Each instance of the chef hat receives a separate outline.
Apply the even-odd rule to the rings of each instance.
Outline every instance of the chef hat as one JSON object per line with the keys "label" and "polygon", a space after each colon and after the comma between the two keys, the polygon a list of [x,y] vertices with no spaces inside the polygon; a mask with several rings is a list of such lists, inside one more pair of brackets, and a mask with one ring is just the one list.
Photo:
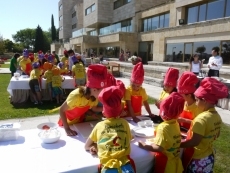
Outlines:
{"label": "chef hat", "polygon": [[194,73],[190,72],[184,72],[181,76],[178,82],[178,92],[181,94],[189,94],[194,93],[196,89],[196,85],[199,81],[197,77]]}
{"label": "chef hat", "polygon": [[144,71],[142,62],[138,62],[140,63],[137,63],[134,67],[132,71],[131,79],[130,79],[132,83],[138,84],[141,85],[143,83],[144,79]]}
{"label": "chef hat", "polygon": [[164,85],[167,86],[176,87],[177,85],[177,81],[179,77],[179,70],[174,68],[173,68],[170,67],[166,73],[165,76],[164,81]]}

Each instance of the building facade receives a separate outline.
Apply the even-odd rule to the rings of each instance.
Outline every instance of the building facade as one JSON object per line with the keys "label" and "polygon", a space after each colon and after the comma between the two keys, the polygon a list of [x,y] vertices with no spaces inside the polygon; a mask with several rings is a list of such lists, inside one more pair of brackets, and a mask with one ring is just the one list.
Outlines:
{"label": "building facade", "polygon": [[60,50],[72,48],[77,52],[81,52],[85,51],[89,54],[93,52],[98,55],[100,53],[109,58],[119,58],[120,53],[129,50],[132,54],[136,52],[143,60],[147,65],[148,61],[171,62],[188,62],[192,54],[198,53],[201,59],[208,59],[211,55],[211,49],[216,46],[220,47],[220,54],[223,58],[225,64],[230,64],[230,0],[213,0],[209,1],[199,0],[110,0],[61,0],[59,3],[59,34],[60,44],[54,43],[51,46],[51,50]]}

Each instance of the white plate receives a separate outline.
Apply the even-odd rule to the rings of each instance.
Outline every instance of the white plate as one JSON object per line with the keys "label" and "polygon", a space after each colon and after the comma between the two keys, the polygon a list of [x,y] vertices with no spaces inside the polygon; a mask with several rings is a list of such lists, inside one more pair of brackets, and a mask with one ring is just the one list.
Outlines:
{"label": "white plate", "polygon": [[140,127],[136,127],[136,128],[131,129],[135,132],[136,137],[137,136],[142,137],[146,137],[146,138],[150,137],[154,137],[154,128],[148,128],[150,127],[144,128]]}
{"label": "white plate", "polygon": [[51,122],[45,122],[47,123],[42,123],[38,125],[37,124],[37,128],[40,130],[43,130],[43,126],[45,126],[45,125],[51,128],[56,128],[59,126],[55,123]]}

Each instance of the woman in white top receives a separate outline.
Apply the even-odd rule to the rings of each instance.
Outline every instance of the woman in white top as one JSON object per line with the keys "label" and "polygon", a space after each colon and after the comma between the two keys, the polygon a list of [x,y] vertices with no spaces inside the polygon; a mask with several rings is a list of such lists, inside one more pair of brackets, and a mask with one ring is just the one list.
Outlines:
{"label": "woman in white top", "polygon": [[199,55],[198,54],[194,54],[190,59],[190,60],[189,64],[190,62],[189,70],[195,74],[196,75],[198,75],[200,71],[203,66],[203,61],[205,60],[204,58],[201,62],[199,59]]}

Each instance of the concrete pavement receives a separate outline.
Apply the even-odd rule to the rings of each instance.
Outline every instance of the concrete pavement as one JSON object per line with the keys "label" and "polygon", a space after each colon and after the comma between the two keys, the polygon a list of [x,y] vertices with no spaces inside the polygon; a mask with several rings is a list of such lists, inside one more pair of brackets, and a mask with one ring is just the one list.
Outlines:
{"label": "concrete pavement", "polygon": [[[0,121],[0,124],[16,122],[20,122],[21,124],[21,130],[32,129],[36,128],[38,124],[46,122],[55,122],[55,124],[58,120],[59,116],[58,114],[54,114],[56,115],[51,115],[35,117],[31,118],[14,119],[4,120]],[[155,98],[158,98],[163,88],[154,86],[147,84],[143,84],[144,89],[145,88],[148,95]],[[221,108],[216,107],[216,108],[222,119],[224,123],[229,124],[230,124],[230,112],[229,110],[225,110]],[[159,111],[156,106],[152,104],[150,106],[152,113],[157,114],[158,114]],[[129,79],[125,78],[116,78],[122,80],[126,86],[128,86],[130,82]],[[143,106],[142,109],[143,114],[145,114],[147,113]]]}

